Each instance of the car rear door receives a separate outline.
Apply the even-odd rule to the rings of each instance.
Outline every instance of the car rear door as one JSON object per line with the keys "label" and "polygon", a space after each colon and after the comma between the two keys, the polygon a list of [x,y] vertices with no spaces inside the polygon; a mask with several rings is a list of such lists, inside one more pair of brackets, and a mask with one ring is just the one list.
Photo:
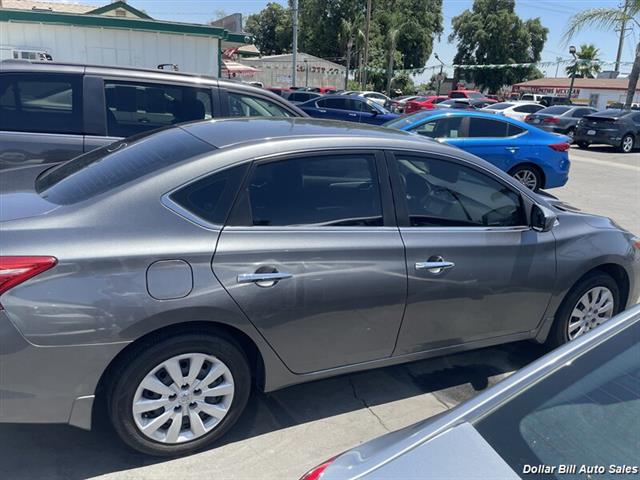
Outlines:
{"label": "car rear door", "polygon": [[348,121],[358,121],[356,113],[349,110],[350,107],[347,102],[348,98],[331,97],[319,100],[315,103],[318,107],[316,111],[312,115],[319,118]]}
{"label": "car rear door", "polygon": [[489,172],[455,158],[400,151],[389,153],[388,157],[400,231],[405,245],[408,277],[408,299],[402,326],[394,355],[475,343],[479,347],[481,342],[500,337],[504,340],[527,337],[542,321],[555,281],[555,241],[552,232],[541,233],[530,229],[521,195],[518,191]]}
{"label": "car rear door", "polygon": [[295,373],[306,373],[389,357],[394,347],[406,301],[406,273],[403,244],[395,222],[385,160],[380,152],[346,151],[310,152],[256,161],[248,174],[229,219],[220,236],[213,261],[214,273],[247,316],[253,322],[289,368]]}
{"label": "car rear door", "polygon": [[457,142],[456,145],[468,152],[480,157],[505,171],[509,171],[510,167],[516,164],[523,148],[522,141],[520,137],[510,135],[509,128],[510,124],[506,121],[491,118],[477,117],[470,117],[468,120],[468,128],[464,134],[464,138]]}
{"label": "car rear door", "polygon": [[84,126],[83,121],[83,77],[81,73],[1,72],[0,77],[0,170],[31,165],[65,161],[83,153]]}

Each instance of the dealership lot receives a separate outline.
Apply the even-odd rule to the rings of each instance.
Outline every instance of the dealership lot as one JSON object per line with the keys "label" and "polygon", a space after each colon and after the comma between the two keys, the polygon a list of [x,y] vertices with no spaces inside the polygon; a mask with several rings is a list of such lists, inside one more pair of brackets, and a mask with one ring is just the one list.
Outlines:
{"label": "dealership lot", "polygon": [[[156,460],[128,451],[108,428],[100,426],[93,433],[62,426],[20,425],[0,425],[0,478],[57,479],[108,478],[113,479],[190,478],[297,478],[308,468],[354,445],[443,411],[466,399],[541,355],[544,349],[531,343],[523,342],[346,376],[293,387],[270,394],[254,394],[246,411],[233,431],[216,447],[192,456],[173,460]],[[573,148],[571,152],[572,170],[568,186],[550,192],[583,210],[609,216],[634,233],[640,233],[640,213],[636,207],[640,202],[640,153],[624,155],[603,147],[584,151]]]}

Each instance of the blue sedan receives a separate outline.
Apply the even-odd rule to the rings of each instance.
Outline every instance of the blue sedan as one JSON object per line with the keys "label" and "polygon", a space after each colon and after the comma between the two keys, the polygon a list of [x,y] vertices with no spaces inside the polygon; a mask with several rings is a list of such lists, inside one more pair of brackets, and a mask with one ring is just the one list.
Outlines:
{"label": "blue sedan", "polygon": [[381,125],[400,116],[390,112],[376,102],[363,97],[344,95],[329,95],[296,105],[312,117],[326,119],[339,120],[377,125]]}
{"label": "blue sedan", "polygon": [[567,183],[570,165],[568,154],[570,139],[565,136],[548,132],[522,122],[490,113],[462,111],[457,112],[433,110],[418,112],[389,122],[384,126],[412,132],[453,145],[484,159],[508,173],[532,190],[560,187]]}

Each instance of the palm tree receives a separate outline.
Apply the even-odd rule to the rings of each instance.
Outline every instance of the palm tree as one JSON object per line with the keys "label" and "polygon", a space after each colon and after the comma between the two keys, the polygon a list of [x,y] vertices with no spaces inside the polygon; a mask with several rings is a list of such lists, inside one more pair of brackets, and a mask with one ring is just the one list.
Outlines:
{"label": "palm tree", "polygon": [[[564,35],[565,42],[584,28],[590,27],[608,31],[613,31],[625,22],[637,29],[640,29],[640,0],[626,0],[624,8],[609,7],[595,8],[586,10],[575,15],[570,20],[569,25]],[[628,89],[624,108],[629,109],[631,106],[640,74],[640,41],[636,46],[634,61],[631,72],[628,78]]]}
{"label": "palm tree", "polygon": [[592,44],[582,44],[576,55],[578,59],[576,63],[566,68],[566,72],[569,76],[574,75],[578,78],[595,78],[596,74],[600,71],[600,66],[598,63],[599,49]]}
{"label": "palm tree", "polygon": [[352,20],[343,19],[341,23],[340,36],[345,49],[346,65],[346,71],[344,89],[348,90],[348,80],[351,63],[352,51],[354,45],[361,33],[359,26],[363,20],[361,13]]}
{"label": "palm tree", "polygon": [[387,38],[387,48],[388,62],[386,76],[386,92],[387,96],[390,96],[391,84],[393,77],[393,72],[395,57],[397,46],[397,42],[400,31],[400,27],[393,27],[388,31]]}

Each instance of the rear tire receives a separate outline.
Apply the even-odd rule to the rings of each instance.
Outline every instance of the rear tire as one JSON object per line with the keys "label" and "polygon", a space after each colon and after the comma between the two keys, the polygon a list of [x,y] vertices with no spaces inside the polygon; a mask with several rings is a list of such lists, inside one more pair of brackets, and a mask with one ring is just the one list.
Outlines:
{"label": "rear tire", "polygon": [[577,144],[579,148],[584,149],[588,149],[590,144],[588,142],[582,141],[578,141]]}
{"label": "rear tire", "polygon": [[107,392],[107,407],[112,425],[120,437],[128,446],[145,454],[156,456],[170,456],[187,454],[206,447],[226,433],[238,419],[246,405],[251,388],[251,374],[245,354],[232,338],[222,335],[214,335],[209,332],[181,334],[167,338],[157,337],[151,338],[130,351],[119,363],[112,376],[113,382]]}
{"label": "rear tire", "polygon": [[[606,273],[596,272],[579,281],[568,293],[555,315],[555,319],[546,341],[547,347],[554,348],[575,339],[609,319],[621,310],[619,287],[613,278]],[[592,300],[590,301],[590,292]]]}
{"label": "rear tire", "polygon": [[531,190],[536,191],[543,187],[542,173],[535,166],[529,165],[521,165],[512,169],[509,174],[522,184]]}
{"label": "rear tire", "polygon": [[634,145],[634,140],[635,140],[632,134],[627,134],[623,136],[619,149],[622,153],[630,153],[633,151]]}

